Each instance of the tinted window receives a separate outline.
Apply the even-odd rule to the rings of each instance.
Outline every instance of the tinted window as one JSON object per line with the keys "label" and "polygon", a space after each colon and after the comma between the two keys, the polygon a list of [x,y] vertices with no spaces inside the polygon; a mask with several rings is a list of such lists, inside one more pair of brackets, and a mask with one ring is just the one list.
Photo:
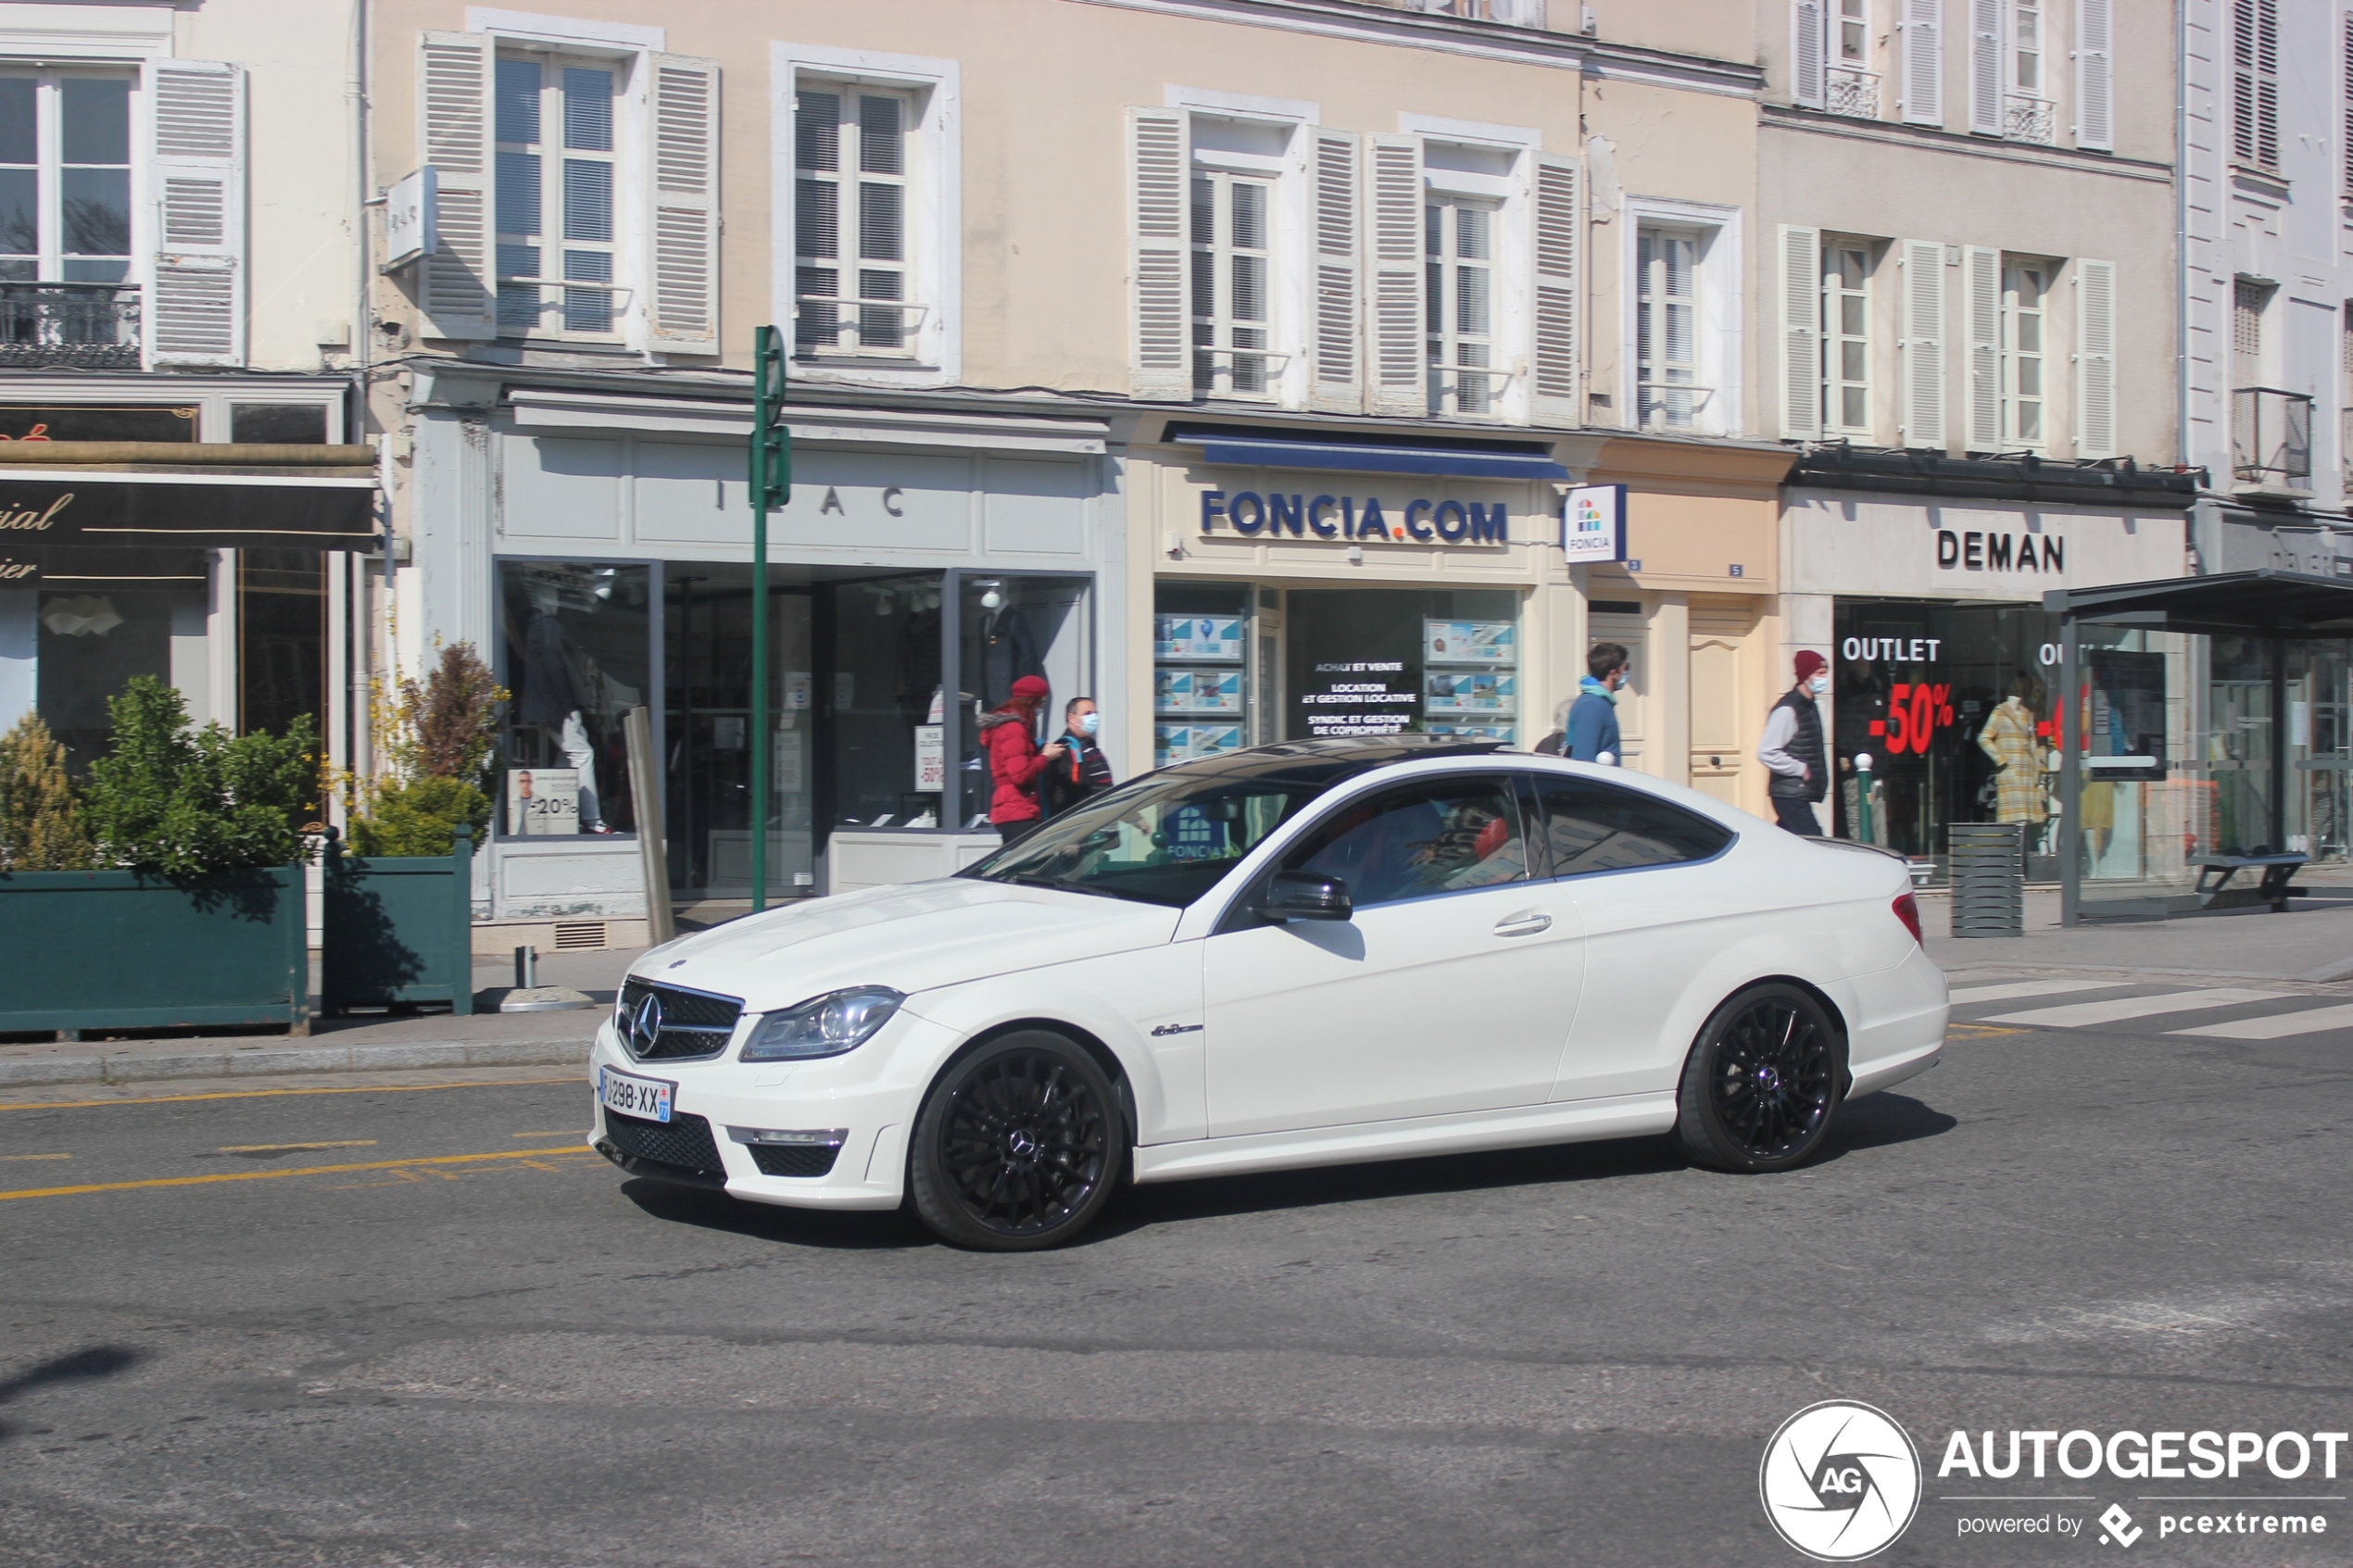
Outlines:
{"label": "tinted window", "polygon": [[1527,880],[1527,847],[1510,783],[1502,777],[1450,777],[1424,780],[1376,794],[1341,808],[1285,859],[1285,867],[1342,879],[1359,907]]}
{"label": "tinted window", "polygon": [[1150,774],[1053,818],[1028,835],[958,874],[977,879],[1045,886],[1169,906],[1188,905],[1203,895],[1271,833],[1329,786],[1321,771],[1259,771],[1178,768]]}
{"label": "tinted window", "polygon": [[1536,781],[1545,842],[1554,876],[1567,876],[1678,863],[1707,859],[1721,851],[1734,835],[1728,828],[1675,806],[1637,792],[1582,780],[1547,777]]}

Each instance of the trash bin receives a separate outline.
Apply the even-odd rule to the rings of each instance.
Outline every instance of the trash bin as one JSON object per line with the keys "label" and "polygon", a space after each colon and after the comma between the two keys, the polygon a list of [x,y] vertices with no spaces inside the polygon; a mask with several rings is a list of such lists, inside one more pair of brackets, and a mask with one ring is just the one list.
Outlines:
{"label": "trash bin", "polygon": [[1951,873],[1951,935],[1956,937],[2022,936],[2023,933],[2023,872],[2021,826],[2015,823],[1954,823],[1948,828]]}

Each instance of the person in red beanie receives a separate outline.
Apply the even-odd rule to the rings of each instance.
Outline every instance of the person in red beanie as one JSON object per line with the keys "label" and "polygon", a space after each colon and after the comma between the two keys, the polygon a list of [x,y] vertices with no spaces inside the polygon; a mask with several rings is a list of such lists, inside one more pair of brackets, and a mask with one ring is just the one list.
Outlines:
{"label": "person in red beanie", "polygon": [[1040,751],[1035,738],[1036,719],[1051,690],[1046,680],[1031,674],[1013,681],[1009,700],[979,721],[979,735],[988,757],[993,791],[988,819],[1007,844],[1032,829],[1043,815],[1034,788],[1038,775],[1067,751],[1060,742]]}
{"label": "person in red beanie", "polygon": [[1823,836],[1813,805],[1826,798],[1830,778],[1823,725],[1816,699],[1830,691],[1827,659],[1811,649],[1803,649],[1793,659],[1795,684],[1770,710],[1756,757],[1770,770],[1769,795],[1779,826],[1800,835]]}

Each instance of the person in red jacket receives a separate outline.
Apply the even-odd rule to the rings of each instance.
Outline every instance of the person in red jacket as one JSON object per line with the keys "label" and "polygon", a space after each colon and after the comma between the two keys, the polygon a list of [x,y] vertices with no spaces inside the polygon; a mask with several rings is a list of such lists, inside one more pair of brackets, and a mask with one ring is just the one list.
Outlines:
{"label": "person in red jacket", "polygon": [[988,821],[999,829],[1001,842],[1010,843],[1032,829],[1043,815],[1035,791],[1038,775],[1065,754],[1066,747],[1059,743],[1040,750],[1034,738],[1037,717],[1049,694],[1048,682],[1035,675],[1021,677],[1013,684],[1010,700],[979,720],[979,736],[988,754],[994,786]]}

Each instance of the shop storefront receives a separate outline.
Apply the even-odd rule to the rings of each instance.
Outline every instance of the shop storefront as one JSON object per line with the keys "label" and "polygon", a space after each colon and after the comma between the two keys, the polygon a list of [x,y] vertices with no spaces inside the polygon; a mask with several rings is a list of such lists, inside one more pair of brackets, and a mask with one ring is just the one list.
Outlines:
{"label": "shop storefront", "polygon": [[[1788,563],[1787,616],[1793,646],[1812,647],[1831,660],[1833,684],[1828,717],[1838,778],[1828,815],[1833,834],[1892,847],[1940,879],[1949,859],[1946,830],[1955,822],[2008,822],[2020,826],[2030,881],[2057,881],[2063,814],[2057,806],[2060,628],[2041,603],[2045,591],[2183,576],[2188,569],[2185,520],[2195,481],[2182,476],[1824,449],[1803,458],[1784,498],[1782,534]],[[2095,791],[2082,802],[2086,836],[2122,875],[2123,846],[2140,843],[2138,822],[2115,821],[2110,795]],[[2102,709],[2116,745],[2139,746],[2127,659],[2101,676],[2119,696]]]}
{"label": "shop storefront", "polygon": [[[425,627],[479,642],[510,692],[501,750],[501,810],[482,873],[478,916],[503,922],[605,925],[605,941],[629,941],[645,911],[637,835],[663,833],[673,902],[724,916],[749,899],[752,833],[765,831],[771,901],[945,873],[993,844],[976,721],[1025,674],[1044,675],[1059,706],[1103,679],[1095,627],[1106,610],[1099,523],[1105,426],[1086,419],[967,417],[796,407],[793,498],[771,518],[767,581],[754,583],[745,473],[749,415],[743,403],[477,383],[479,445],[463,413],[421,425],[413,515],[421,533],[412,594]],[[751,628],[755,594],[766,596],[770,628],[769,733],[751,732]],[[628,713],[647,708],[652,758],[631,758]],[[752,746],[769,747],[770,798],[750,799]],[[661,798],[642,801],[632,779],[648,776]]]}

